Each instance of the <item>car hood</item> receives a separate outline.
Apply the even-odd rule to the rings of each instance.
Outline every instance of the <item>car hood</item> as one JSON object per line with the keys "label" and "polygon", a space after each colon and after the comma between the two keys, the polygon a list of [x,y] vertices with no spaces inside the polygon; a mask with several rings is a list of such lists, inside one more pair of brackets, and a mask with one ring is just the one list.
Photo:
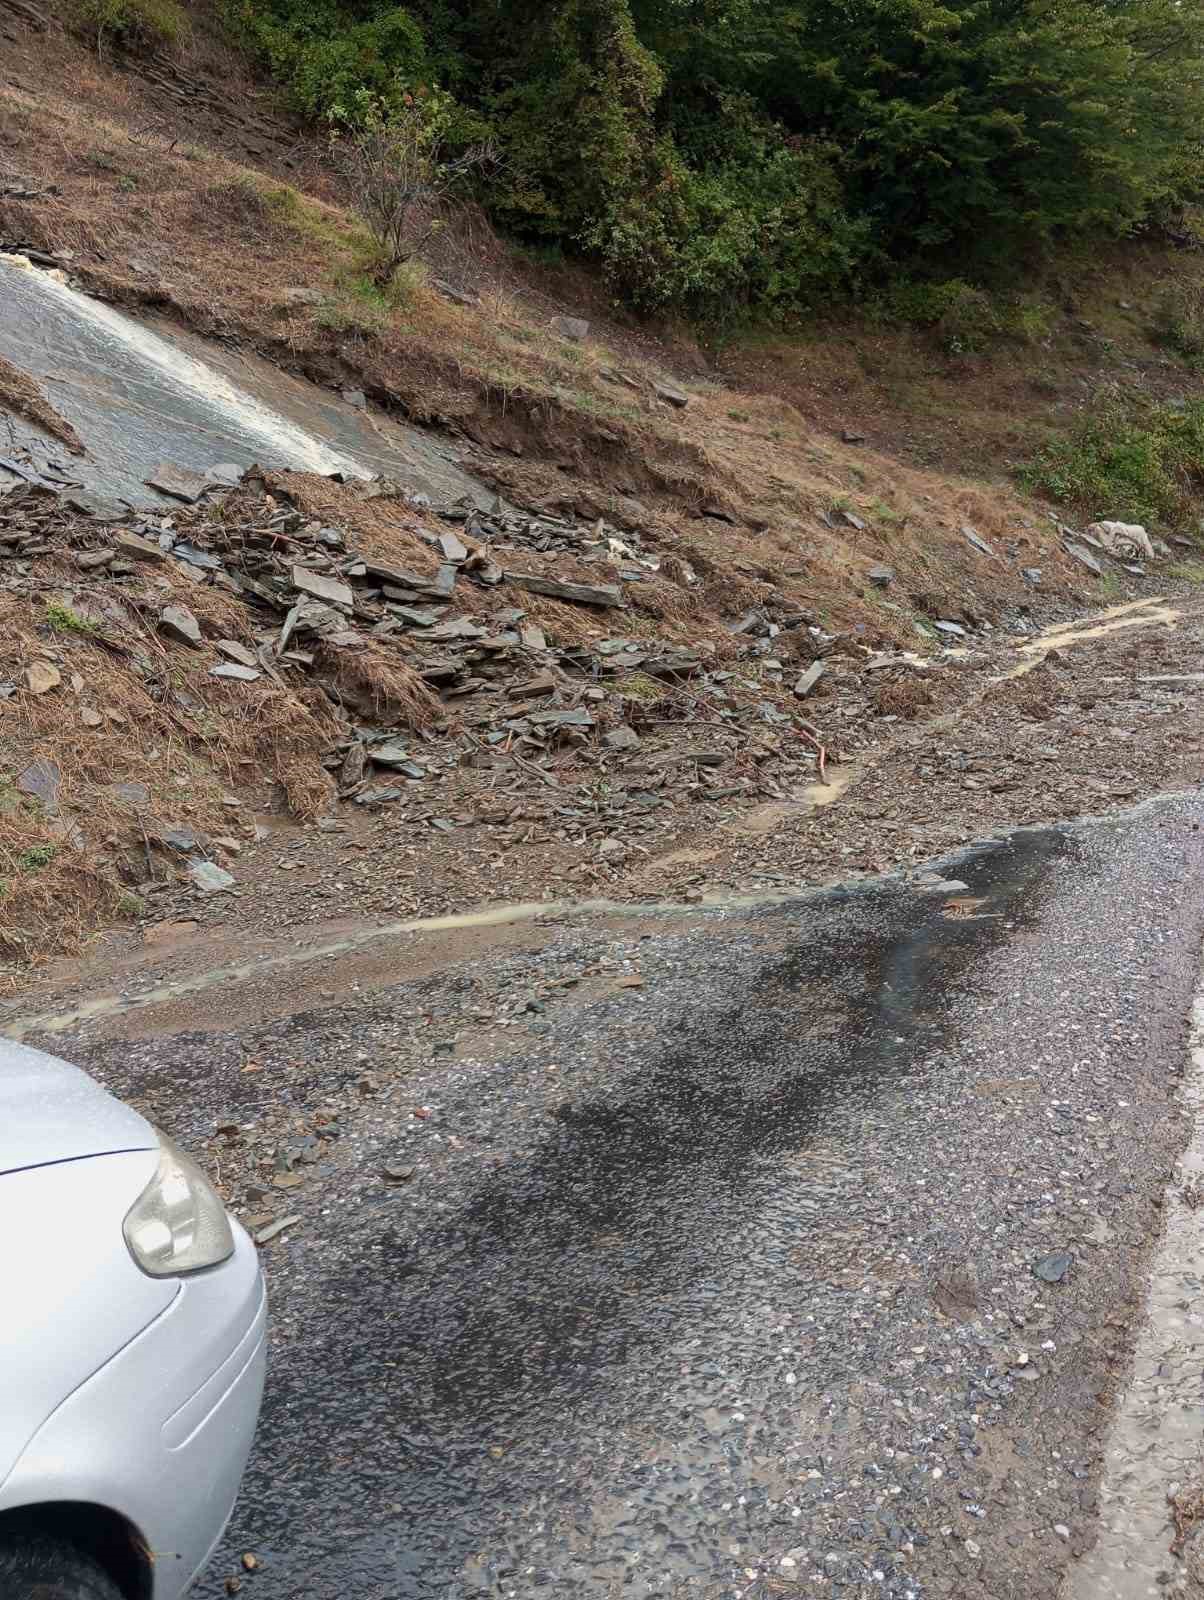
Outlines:
{"label": "car hood", "polygon": [[153,1128],[143,1117],[113,1097],[83,1071],[43,1052],[0,1038],[0,1174],[108,1153],[156,1147],[157,1141]]}

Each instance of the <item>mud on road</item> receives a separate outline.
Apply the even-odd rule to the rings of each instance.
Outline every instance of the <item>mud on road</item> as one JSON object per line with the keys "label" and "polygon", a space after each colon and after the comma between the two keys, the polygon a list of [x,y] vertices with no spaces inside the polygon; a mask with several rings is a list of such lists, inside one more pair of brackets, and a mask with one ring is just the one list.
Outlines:
{"label": "mud on road", "polygon": [[[263,1247],[273,1291],[273,1365],[259,1443],[229,1536],[199,1593],[217,1600],[231,1579],[262,1600],[500,1596],[948,1596],[963,1600],[1050,1600],[1095,1544],[1102,1453],[1142,1316],[1149,1258],[1188,1125],[1178,1101],[1204,916],[1198,891],[1204,802],[1185,795],[1104,823],[1031,832],[916,873],[755,910],[694,910],[686,923],[530,926],[521,941],[374,990],[345,986],[304,1012],[229,1030],[218,998],[205,1027],[156,1035],[148,1006],[130,1037],[120,1014],[45,1042],[86,1065],[204,1156],[251,1227],[272,1235]],[[1174,1557],[1169,1513],[1155,1533],[1162,1592],[1200,1594],[1190,1543]],[[1197,1376],[1165,1408],[1194,1404]]]}

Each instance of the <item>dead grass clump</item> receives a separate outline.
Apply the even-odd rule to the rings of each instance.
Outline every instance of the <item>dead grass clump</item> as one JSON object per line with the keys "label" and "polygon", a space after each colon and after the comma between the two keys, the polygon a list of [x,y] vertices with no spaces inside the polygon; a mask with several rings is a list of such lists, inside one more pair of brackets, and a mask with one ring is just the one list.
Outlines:
{"label": "dead grass clump", "polygon": [[777,648],[778,654],[790,659],[808,663],[818,659],[825,655],[829,646],[813,635],[806,626],[798,626],[787,631]]}
{"label": "dead grass clump", "polygon": [[305,754],[277,759],[273,776],[283,792],[287,811],[299,821],[312,822],[325,814],[335,800],[335,785],[332,778],[317,761],[312,751]]}
{"label": "dead grass clump", "polygon": [[1197,1527],[1204,1519],[1204,1488],[1197,1485],[1178,1489],[1167,1496],[1176,1535],[1170,1547],[1172,1555],[1182,1557]]}
{"label": "dead grass clump", "polygon": [[57,236],[50,227],[47,219],[52,209],[50,205],[29,203],[10,199],[0,199],[0,237],[19,241],[33,248],[52,252],[57,246]]}
{"label": "dead grass clump", "polygon": [[333,797],[333,787],[320,762],[339,730],[338,719],[327,697],[319,690],[308,686],[298,693],[266,678],[253,685],[215,680],[207,677],[207,663],[202,662],[196,669],[195,690],[197,697],[205,696],[207,714],[196,733],[211,762],[234,784],[265,775],[282,788],[288,811],[301,821],[311,821],[323,813]]}
{"label": "dead grass clump", "polygon": [[248,636],[248,609],[245,603],[213,585],[199,581],[177,570],[165,567],[162,574],[176,593],[156,598],[155,605],[161,607],[164,602],[177,600],[188,607],[196,617],[204,635],[210,638],[230,638],[254,648],[256,641]]}
{"label": "dead grass clump", "polygon": [[505,587],[504,592],[514,605],[524,610],[528,619],[542,628],[551,642],[566,648],[578,645],[587,645],[597,640],[625,634],[625,613],[579,606],[545,596]]}
{"label": "dead grass clump", "polygon": [[108,920],[134,905],[110,872],[69,840],[59,836],[33,805],[20,802],[14,790],[0,787],[0,955],[26,963],[53,953],[69,953],[79,949],[87,936]]}
{"label": "dead grass clump", "polygon": [[659,575],[663,580],[677,585],[682,588],[687,588],[690,582],[691,570],[685,560],[677,554],[670,552],[661,557],[659,569]]}
{"label": "dead grass clump", "polygon": [[[384,497],[363,498],[363,485],[343,484],[309,474],[281,472],[267,475],[267,487],[309,517],[347,529],[349,546],[361,557],[387,565],[393,565],[426,578],[433,578],[440,562],[431,544],[420,536],[421,514],[403,500]],[[438,531],[446,531],[447,524],[441,524]]]}
{"label": "dead grass clump", "polygon": [[322,645],[316,654],[315,668],[338,699],[359,715],[387,725],[422,731],[444,716],[444,708],[439,700],[414,669],[399,659],[395,648],[366,640],[361,646],[339,648]]}
{"label": "dead grass clump", "polygon": [[707,610],[729,620],[764,603],[770,592],[769,586],[730,570],[717,569],[705,577],[699,589],[701,605]]}
{"label": "dead grass clump", "polygon": [[1052,716],[1059,697],[1059,684],[1055,673],[1045,663],[1020,676],[1006,680],[995,690],[995,699],[1029,720],[1046,721]]}
{"label": "dead grass clump", "polygon": [[247,175],[238,174],[206,184],[197,190],[190,203],[189,218],[211,231],[215,224],[226,223],[267,236],[273,236],[284,231],[277,216],[261,188]]}
{"label": "dead grass clump", "polygon": [[679,587],[674,582],[651,580],[627,586],[627,592],[635,609],[659,620],[682,623],[688,618],[697,614],[701,608],[699,594]]}
{"label": "dead grass clump", "polygon": [[881,716],[893,716],[910,719],[934,702],[930,686],[920,677],[906,677],[879,683],[873,694],[873,702],[876,713]]}

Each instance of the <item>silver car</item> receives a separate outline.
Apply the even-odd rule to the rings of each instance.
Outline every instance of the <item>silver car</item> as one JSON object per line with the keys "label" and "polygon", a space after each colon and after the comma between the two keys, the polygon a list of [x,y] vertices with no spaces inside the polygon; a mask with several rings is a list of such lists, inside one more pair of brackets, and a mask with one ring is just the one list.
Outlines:
{"label": "silver car", "polygon": [[197,1167],[146,1121],[79,1070],[53,1057],[0,1039],[0,1598],[9,1600],[178,1600],[209,1558],[230,1514],[253,1437],[264,1380],[266,1300],[256,1250]]}

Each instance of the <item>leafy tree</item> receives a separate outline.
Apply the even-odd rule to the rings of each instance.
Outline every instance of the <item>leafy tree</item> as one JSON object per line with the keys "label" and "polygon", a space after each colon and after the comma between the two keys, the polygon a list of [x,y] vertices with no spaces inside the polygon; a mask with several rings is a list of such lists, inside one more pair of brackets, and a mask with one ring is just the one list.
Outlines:
{"label": "leafy tree", "polygon": [[1050,238],[1125,233],[1194,199],[1204,190],[1204,0],[507,0],[414,0],[405,8],[371,0],[231,0],[241,24],[303,109],[318,116],[366,91],[379,103],[434,82],[453,94],[465,122],[461,143],[492,138],[505,160],[481,194],[503,226],[523,237],[554,241],[595,254],[621,293],[643,308],[674,307],[708,317],[751,309],[787,311],[866,279],[965,278]]}

